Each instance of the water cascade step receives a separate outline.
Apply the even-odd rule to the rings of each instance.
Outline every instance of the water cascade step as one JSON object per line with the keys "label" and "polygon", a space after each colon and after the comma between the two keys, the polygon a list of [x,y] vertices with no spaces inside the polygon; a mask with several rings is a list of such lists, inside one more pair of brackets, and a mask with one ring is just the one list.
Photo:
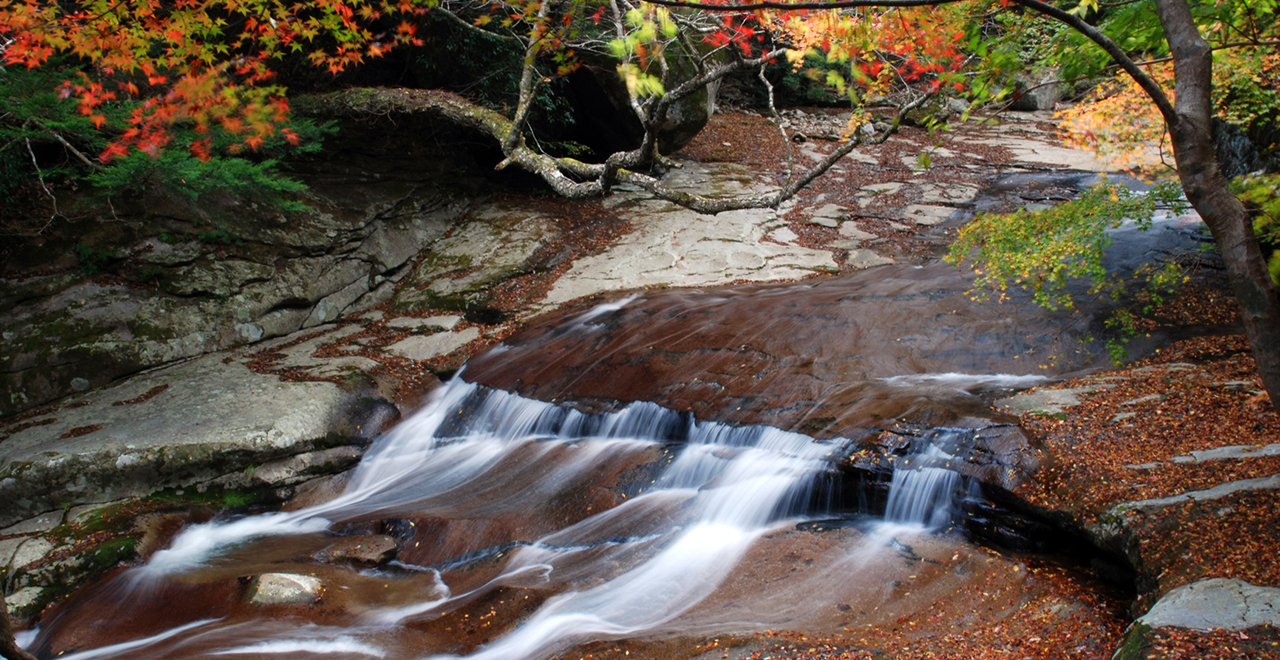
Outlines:
{"label": "water cascade step", "polygon": [[[479,518],[527,517],[564,508],[561,502],[589,489],[595,476],[639,465],[650,478],[614,507],[568,515],[568,525],[546,526],[527,519],[520,534],[490,556],[501,557],[502,568],[485,582],[457,592],[443,579],[419,598],[355,603],[362,613],[358,627],[310,627],[305,645],[299,645],[298,630],[280,621],[253,621],[254,645],[237,642],[248,623],[181,622],[182,636],[156,634],[127,642],[127,654],[103,649],[65,655],[70,659],[95,657],[170,658],[226,653],[269,653],[279,649],[399,656],[373,641],[392,629],[431,618],[496,589],[542,583],[560,590],[520,625],[476,650],[470,657],[512,660],[549,657],[577,643],[659,630],[710,596],[737,567],[754,542],[769,533],[812,518],[830,517],[833,461],[844,453],[848,439],[824,440],[765,426],[736,426],[696,420],[690,415],[640,401],[612,413],[593,414],[455,380],[433,397],[426,407],[375,443],[356,470],[342,496],[313,508],[196,525],[180,533],[169,546],[116,580],[115,597],[142,603],[195,575],[220,570],[254,543],[287,537],[320,538],[337,527],[388,518],[473,520]],[[438,567],[413,565],[414,550],[401,551],[407,569],[438,572]],[[35,644],[49,644],[59,631],[51,627]]]}
{"label": "water cascade step", "polygon": [[898,469],[894,471],[889,493],[885,519],[890,522],[917,524],[935,528],[946,526],[952,521],[957,490],[961,484],[960,474],[952,470],[936,467],[922,467],[911,469]]}
{"label": "water cascade step", "polygon": [[[965,553],[963,534],[938,534],[963,520],[968,503],[982,498],[975,481],[949,468],[977,437],[973,429],[929,429],[911,436],[894,470],[847,472],[854,443],[844,437],[823,440],[769,426],[730,426],[642,401],[600,414],[453,379],[422,409],[372,445],[340,497],[309,508],[189,526],[147,561],[84,595],[36,636],[33,649],[69,660],[132,658],[162,660],[243,655],[295,658],[335,654],[343,657],[543,660],[590,642],[728,630],[763,630],[823,616],[833,602],[864,601],[894,608],[894,591],[883,584],[914,580],[922,572],[918,548],[952,562]],[[397,557],[384,567],[368,568],[313,560],[340,533],[397,539]],[[250,604],[245,587],[276,573],[318,585],[298,604]],[[503,623],[457,640],[459,620],[486,621],[508,606]],[[774,556],[823,556],[800,573]],[[968,580],[964,577],[939,568],[935,579]]]}

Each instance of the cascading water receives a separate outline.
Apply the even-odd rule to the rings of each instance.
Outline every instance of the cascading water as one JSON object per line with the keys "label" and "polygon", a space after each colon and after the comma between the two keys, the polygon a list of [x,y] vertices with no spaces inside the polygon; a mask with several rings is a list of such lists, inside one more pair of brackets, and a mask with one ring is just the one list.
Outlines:
{"label": "cascading water", "polygon": [[[475,651],[476,658],[545,658],[576,643],[658,630],[713,593],[758,537],[804,519],[817,485],[846,441],[817,441],[807,436],[759,426],[736,427],[707,422],[648,403],[633,404],[616,413],[592,415],[456,380],[443,388],[423,410],[372,446],[341,497],[313,508],[195,526],[179,534],[169,546],[120,578],[120,595],[136,600],[150,599],[187,574],[221,569],[224,556],[266,537],[315,535],[353,521],[409,516],[471,519],[533,509],[549,509],[611,463],[636,462],[639,454],[665,450],[675,454],[637,494],[614,506],[520,541],[503,554],[502,568],[486,582],[456,594],[446,582],[417,601],[393,604],[371,600],[357,605],[361,614],[356,624],[335,628],[309,626],[303,631],[276,623],[189,622],[178,636],[164,632],[117,647],[72,654],[66,658],[129,657],[159,658],[248,653],[354,653],[378,657],[403,656],[402,650],[388,649],[373,641],[403,623],[444,611],[496,589],[516,584],[570,584],[519,626]],[[236,641],[251,627],[256,641],[250,647]],[[575,588],[589,575],[591,587]]]}
{"label": "cascading water", "polygon": [[961,480],[959,474],[951,470],[934,467],[895,470],[890,488],[885,516],[886,521],[925,525],[929,527],[941,527],[950,523],[953,515],[953,499]]}

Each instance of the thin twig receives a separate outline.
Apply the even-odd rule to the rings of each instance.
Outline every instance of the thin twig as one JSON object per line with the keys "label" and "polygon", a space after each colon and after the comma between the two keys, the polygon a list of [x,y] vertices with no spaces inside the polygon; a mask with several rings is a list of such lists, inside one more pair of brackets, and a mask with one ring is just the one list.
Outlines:
{"label": "thin twig", "polygon": [[53,213],[43,227],[35,232],[37,235],[41,234],[51,225],[53,220],[61,215],[58,206],[56,197],[45,181],[32,147],[29,138],[24,138],[25,143],[39,181],[42,188],[45,193],[51,200],[53,208]]}
{"label": "thin twig", "polygon": [[764,85],[767,93],[768,108],[773,122],[779,131],[787,150],[787,162],[785,172],[785,182],[789,184],[792,180],[794,169],[794,148],[782,122],[781,118],[776,108],[773,87],[766,77],[765,72],[767,65],[762,64],[758,71],[758,77]]}

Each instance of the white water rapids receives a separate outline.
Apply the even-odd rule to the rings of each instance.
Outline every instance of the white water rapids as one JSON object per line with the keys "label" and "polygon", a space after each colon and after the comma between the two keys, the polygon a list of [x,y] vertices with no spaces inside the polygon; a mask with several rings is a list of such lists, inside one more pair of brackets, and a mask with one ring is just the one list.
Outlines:
{"label": "white water rapids", "polygon": [[[432,567],[402,566],[432,578],[419,596],[407,602],[364,602],[354,620],[339,626],[266,619],[249,622],[197,620],[148,637],[66,655],[67,660],[98,658],[167,658],[220,655],[271,657],[456,657],[440,655],[410,655],[382,643],[399,628],[435,617],[502,587],[546,586],[558,591],[520,623],[478,647],[467,657],[500,660],[544,659],[584,642],[660,633],[715,593],[761,536],[825,513],[831,459],[848,444],[844,440],[818,441],[803,435],[760,426],[737,427],[707,422],[648,403],[635,403],[616,413],[594,415],[455,380],[437,392],[425,408],[374,443],[340,497],[311,508],[208,523],[186,529],[145,564],[119,577],[121,599],[142,600],[162,595],[165,584],[205,570],[225,569],[224,555],[271,537],[318,535],[349,521],[406,517],[477,518],[548,509],[602,469],[666,446],[643,488],[615,505],[489,555],[502,558],[501,570],[482,584],[457,592]],[[885,534],[871,534],[864,555],[895,534],[922,531],[927,524],[946,524],[957,475],[934,467],[895,476]],[[769,624],[768,616],[748,615],[736,624],[745,629]]]}

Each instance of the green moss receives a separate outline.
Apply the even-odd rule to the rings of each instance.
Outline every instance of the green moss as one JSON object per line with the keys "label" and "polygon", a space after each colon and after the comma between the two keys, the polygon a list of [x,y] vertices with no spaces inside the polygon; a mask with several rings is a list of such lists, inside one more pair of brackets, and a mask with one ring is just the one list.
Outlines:
{"label": "green moss", "polygon": [[1145,649],[1148,636],[1151,631],[1151,627],[1139,621],[1135,621],[1129,628],[1121,645],[1112,656],[1112,660],[1140,660],[1145,658]]}
{"label": "green moss", "polygon": [[136,554],[137,538],[132,536],[123,536],[104,542],[85,555],[91,570],[107,570],[121,562],[133,558]]}

